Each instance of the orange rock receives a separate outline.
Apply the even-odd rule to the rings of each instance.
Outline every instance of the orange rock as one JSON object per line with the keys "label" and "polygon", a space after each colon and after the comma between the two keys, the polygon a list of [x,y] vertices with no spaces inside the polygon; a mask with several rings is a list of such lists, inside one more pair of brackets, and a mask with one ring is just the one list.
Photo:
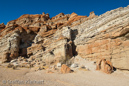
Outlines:
{"label": "orange rock", "polygon": [[75,17],[68,19],[70,20],[66,23],[69,25],[70,25],[74,22],[80,20],[82,18],[88,17],[86,16],[75,16]]}
{"label": "orange rock", "polygon": [[39,28],[37,27],[29,27],[29,31],[30,30],[34,32],[38,32],[39,30]]}
{"label": "orange rock", "polygon": [[19,26],[14,29],[17,30],[17,29],[21,32],[23,32],[23,28],[20,26]]}
{"label": "orange rock", "polygon": [[21,16],[17,19],[15,20],[17,21],[24,18],[35,18],[42,17],[46,17],[47,19],[47,16],[49,20],[49,14],[48,13],[44,15],[42,15],[38,14],[34,15],[25,14]]}
{"label": "orange rock", "polygon": [[61,68],[61,73],[64,73],[62,74],[67,73],[71,73],[71,70],[67,65],[63,64]]}
{"label": "orange rock", "polygon": [[76,16],[78,16],[74,11],[70,16],[69,20]]}
{"label": "orange rock", "polygon": [[101,65],[102,59],[98,60],[97,63],[96,70],[100,70],[101,69]]}
{"label": "orange rock", "polygon": [[91,13],[90,11],[90,14],[88,18],[89,19],[91,19],[97,16],[95,14],[93,10]]}
{"label": "orange rock", "polygon": [[57,27],[59,27],[63,25],[63,23],[57,23]]}
{"label": "orange rock", "polygon": [[91,54],[92,52],[92,48],[88,47],[87,46],[85,54],[86,53],[87,54]]}
{"label": "orange rock", "polygon": [[113,71],[113,67],[111,62],[110,61],[106,61],[106,59],[102,59],[98,61],[96,68],[96,70],[100,70],[108,74],[112,73]]}
{"label": "orange rock", "polygon": [[5,28],[5,27],[4,23],[1,23],[0,26],[0,30]]}
{"label": "orange rock", "polygon": [[91,54],[92,52],[92,47],[89,45],[82,45],[77,47],[77,52],[80,53],[85,53],[87,56],[87,54]]}
{"label": "orange rock", "polygon": [[100,70],[104,72],[105,72],[105,69],[106,59],[102,59],[100,65],[101,63],[100,67],[101,69]]}
{"label": "orange rock", "polygon": [[81,19],[82,18],[86,18],[88,16],[79,16],[75,13],[73,12],[70,16],[68,21],[67,24],[67,25],[71,25],[72,23]]}
{"label": "orange rock", "polygon": [[52,17],[52,19],[56,19],[64,16],[64,13],[61,13],[59,14],[54,17]]}

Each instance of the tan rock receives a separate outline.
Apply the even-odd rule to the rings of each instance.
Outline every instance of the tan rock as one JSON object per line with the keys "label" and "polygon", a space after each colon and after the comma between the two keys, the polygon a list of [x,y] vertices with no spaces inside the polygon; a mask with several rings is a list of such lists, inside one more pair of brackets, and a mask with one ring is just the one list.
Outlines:
{"label": "tan rock", "polygon": [[102,59],[98,61],[96,68],[96,70],[100,70],[108,74],[112,73],[113,71],[113,67],[111,62],[110,61],[106,61],[106,59]]}
{"label": "tan rock", "polygon": [[89,19],[91,19],[97,16],[95,14],[93,10],[91,13],[90,11],[90,14],[88,18]]}
{"label": "tan rock", "polygon": [[32,32],[37,33],[38,32],[40,28],[38,27],[29,27],[29,30],[34,31]]}
{"label": "tan rock", "polygon": [[[88,16],[79,16],[75,13],[73,12],[70,16],[69,21],[68,19],[67,25],[71,25],[72,23],[81,19],[82,18],[86,18]],[[75,23],[75,25],[77,25],[81,23],[79,22],[80,23]],[[74,26],[74,25],[73,24],[73,26]]]}
{"label": "tan rock", "polygon": [[60,72],[64,74],[67,73],[71,73],[71,70],[67,65],[63,64],[60,71],[62,71]]}
{"label": "tan rock", "polygon": [[64,16],[64,13],[61,13],[59,14],[54,17],[51,18],[53,19],[57,19]]}
{"label": "tan rock", "polygon": [[76,16],[78,16],[74,11],[70,16],[69,20]]}

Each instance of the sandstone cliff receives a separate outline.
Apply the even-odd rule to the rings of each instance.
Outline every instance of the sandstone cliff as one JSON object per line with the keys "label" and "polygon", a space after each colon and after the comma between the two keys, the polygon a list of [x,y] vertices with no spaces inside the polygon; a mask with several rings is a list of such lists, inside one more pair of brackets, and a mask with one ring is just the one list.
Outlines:
{"label": "sandstone cliff", "polygon": [[129,51],[129,40],[128,36],[129,28],[129,6],[123,8],[122,7],[114,10],[109,11],[97,17],[90,20],[85,21],[85,22],[80,25],[71,28],[73,29],[77,29],[78,31],[78,33],[74,41],[74,42],[77,47],[76,49],[78,53],[82,58],[86,58],[92,60],[96,60],[101,58],[105,58],[111,61],[112,62],[114,67],[121,69],[129,69],[129,60],[128,55]]}
{"label": "sandstone cliff", "polygon": [[[55,61],[59,62],[60,61],[64,63],[65,62],[73,56],[72,49],[72,43],[70,43],[71,39],[71,29],[68,29],[70,28],[65,26],[77,25],[86,20],[86,16],[79,16],[76,14],[77,15],[73,17],[73,12],[70,16],[70,14],[65,15],[64,13],[61,13],[57,15],[54,17],[50,18],[48,14],[43,13],[43,14],[30,15],[28,14],[23,15],[17,19],[12,21],[8,22],[6,26],[2,23],[1,25],[0,23],[0,54],[1,54],[0,58],[1,63],[3,62],[7,62],[20,56],[28,58],[41,59],[45,62],[48,63]],[[74,23],[78,21],[80,22],[78,23]]]}
{"label": "sandstone cliff", "polygon": [[11,61],[12,59],[16,59],[22,56],[23,57],[31,59],[31,61],[35,60],[36,61],[41,61],[47,64],[51,64],[59,62],[64,63],[65,63],[71,58],[76,55],[78,55],[82,57],[83,58],[96,61],[100,59],[104,58],[111,61],[113,64],[113,66],[119,69],[129,70],[129,60],[128,56],[129,50],[129,17],[129,6],[127,6],[127,7],[115,9],[107,12],[99,16],[96,16],[93,11],[92,13],[91,11],[90,16],[80,16],[75,13],[64,15],[66,14],[62,13],[59,14],[54,17],[50,18],[49,15],[44,13],[42,14],[31,15],[27,14],[23,15],[17,19],[9,22],[6,24],[8,25],[0,24],[0,63]]}

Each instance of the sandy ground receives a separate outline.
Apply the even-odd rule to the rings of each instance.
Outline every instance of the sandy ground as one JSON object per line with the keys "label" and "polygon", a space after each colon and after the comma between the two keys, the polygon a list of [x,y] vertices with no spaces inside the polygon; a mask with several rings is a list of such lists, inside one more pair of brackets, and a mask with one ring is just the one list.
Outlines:
{"label": "sandy ground", "polygon": [[0,67],[0,86],[129,86],[129,74],[127,71],[126,73],[124,72],[118,71],[118,70],[111,74],[106,74],[102,72],[98,71],[92,71],[76,70],[75,72],[67,74],[53,73],[47,73],[47,71],[45,70],[33,71],[30,69],[26,68],[18,69],[14,70],[10,68],[6,68]]}

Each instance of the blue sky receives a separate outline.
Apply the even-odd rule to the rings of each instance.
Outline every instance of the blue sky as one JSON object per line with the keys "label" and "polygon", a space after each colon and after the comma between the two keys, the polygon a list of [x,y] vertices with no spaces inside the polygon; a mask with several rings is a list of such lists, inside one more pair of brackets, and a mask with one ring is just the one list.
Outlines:
{"label": "blue sky", "polygon": [[96,15],[99,15],[105,13],[107,11],[111,11],[109,10],[115,9],[119,7],[127,7],[125,6],[129,5],[129,0],[1,0],[0,3],[0,23],[5,23],[5,24],[9,21],[17,19],[19,17],[24,14],[42,14],[42,12],[49,13],[50,15],[50,17],[52,17],[62,12],[66,14],[71,14],[73,12],[77,13],[79,15],[86,15],[88,16],[91,11],[94,11]]}

